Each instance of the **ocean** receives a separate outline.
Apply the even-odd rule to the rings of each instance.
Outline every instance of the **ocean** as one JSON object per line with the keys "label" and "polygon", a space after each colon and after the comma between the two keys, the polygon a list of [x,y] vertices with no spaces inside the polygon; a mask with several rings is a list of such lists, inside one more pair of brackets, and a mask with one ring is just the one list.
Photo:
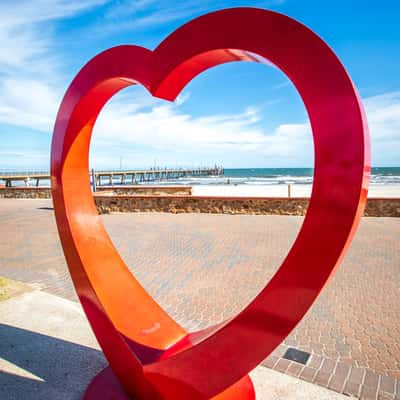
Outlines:
{"label": "ocean", "polygon": [[[312,185],[313,168],[228,168],[224,170],[224,175],[216,176],[184,177],[177,179],[171,179],[167,181],[161,181],[145,182],[142,184],[148,184],[185,185],[189,185],[193,186],[202,185],[224,185],[228,184],[235,185],[250,185],[254,186],[283,185]],[[400,191],[400,167],[373,167],[371,174],[371,185],[376,186],[398,186]],[[50,186],[50,180],[40,180],[40,186]],[[120,177],[116,176],[113,181],[113,185],[120,185]],[[15,181],[12,186],[24,186],[24,181]],[[108,179],[105,179],[101,184],[108,184]],[[35,185],[35,181],[30,181],[29,185]],[[8,175],[12,172],[7,171]]]}
{"label": "ocean", "polygon": [[[167,184],[208,185],[217,185],[230,183],[236,185],[267,185],[312,184],[313,172],[313,168],[238,168],[236,169],[224,169],[224,175],[218,176],[190,177],[185,177],[173,180],[169,180]],[[373,167],[371,173],[371,184],[382,185],[400,185],[400,167]]]}

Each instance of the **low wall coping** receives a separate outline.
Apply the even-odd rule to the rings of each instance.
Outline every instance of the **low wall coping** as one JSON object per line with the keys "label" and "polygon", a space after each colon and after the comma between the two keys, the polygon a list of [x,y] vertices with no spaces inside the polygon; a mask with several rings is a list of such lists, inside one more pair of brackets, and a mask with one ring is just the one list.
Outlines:
{"label": "low wall coping", "polygon": [[140,198],[147,199],[151,199],[155,198],[158,199],[162,198],[175,199],[184,199],[207,200],[268,200],[311,200],[307,197],[255,197],[233,196],[204,196],[182,195],[170,195],[166,196],[162,195],[135,195],[115,194],[112,196],[107,196],[102,194],[94,193],[94,195],[97,199],[103,197],[109,199],[110,197],[121,198],[133,198],[137,199]]}
{"label": "low wall coping", "polygon": [[185,185],[100,185],[102,186],[97,185],[96,188],[101,191],[104,187],[105,190],[114,189],[126,189],[166,189],[164,188],[171,189],[191,189],[192,187],[193,186]]}
{"label": "low wall coping", "polygon": [[0,186],[0,190],[50,190],[52,189],[48,186],[24,186],[12,187],[14,186],[8,187],[4,186]]}

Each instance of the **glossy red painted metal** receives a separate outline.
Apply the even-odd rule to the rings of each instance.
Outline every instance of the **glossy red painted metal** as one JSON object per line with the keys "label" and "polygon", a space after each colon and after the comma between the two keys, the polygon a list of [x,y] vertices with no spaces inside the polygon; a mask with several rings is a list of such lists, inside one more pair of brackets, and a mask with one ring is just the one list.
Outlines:
{"label": "glossy red painted metal", "polygon": [[[359,97],[345,69],[330,48],[317,36],[303,25],[281,14],[253,8],[235,8],[204,15],[183,26],[166,38],[153,52],[137,46],[121,46],[107,50],[94,58],[80,71],[68,89],[58,112],[52,143],[51,168],[53,200],[59,233],[73,281],[87,316],[117,380],[128,396],[146,399],[255,399],[254,391],[247,373],[259,364],[293,329],[310,307],[338,265],[354,234],[365,206],[370,170],[368,129]],[[277,273],[253,301],[233,319],[200,332],[188,333],[163,311],[132,276],[110,240],[96,211],[89,184],[88,155],[93,125],[104,104],[118,91],[132,84],[143,84],[154,96],[173,101],[189,81],[205,70],[223,63],[242,61],[273,62],[290,78],[302,97],[312,125],[315,154],[314,184],[308,212],[295,242]],[[87,398],[95,398],[96,388],[107,386],[112,376],[110,371],[101,374],[88,391]]]}

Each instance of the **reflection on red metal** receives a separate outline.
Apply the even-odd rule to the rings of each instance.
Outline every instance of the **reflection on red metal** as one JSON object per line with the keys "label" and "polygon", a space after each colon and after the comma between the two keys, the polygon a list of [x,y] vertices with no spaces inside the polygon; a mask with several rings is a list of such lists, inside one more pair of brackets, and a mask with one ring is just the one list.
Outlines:
{"label": "reflection on red metal", "polygon": [[[272,352],[291,331],[306,313],[338,265],[355,232],[365,205],[370,170],[368,129],[360,100],[350,78],[334,53],[318,36],[301,24],[281,14],[255,8],[236,8],[216,12],[202,16],[184,25],[169,36],[153,51],[129,45],[112,48],[96,56],[82,68],[66,92],[57,116],[52,144],[51,171],[53,200],[59,233],[72,278],[83,307],[110,366],[96,377],[85,395],[86,399],[228,399],[255,399],[254,389],[247,374]],[[223,63],[240,60],[273,63],[289,77],[302,97],[312,125],[315,151],[314,187],[308,211],[298,237],[277,273],[253,301],[233,319],[199,332],[188,333],[163,311],[131,274],[114,247],[97,213],[90,188],[88,170],[88,154],[93,125],[104,104],[118,91],[133,84],[142,84],[154,96],[173,101],[189,81],[207,69]]]}

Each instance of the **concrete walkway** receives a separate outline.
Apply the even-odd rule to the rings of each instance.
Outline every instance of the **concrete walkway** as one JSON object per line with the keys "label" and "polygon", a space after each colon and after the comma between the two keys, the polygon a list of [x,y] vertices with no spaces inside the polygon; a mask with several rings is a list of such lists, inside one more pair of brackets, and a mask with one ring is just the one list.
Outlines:
{"label": "concrete walkway", "polygon": [[[42,291],[35,290],[23,294],[0,303],[0,399],[5,400],[79,400],[94,375],[106,366],[106,362],[91,331],[79,304]],[[259,367],[251,374],[255,384],[258,400],[338,400],[349,398],[326,389],[263,367]]]}

